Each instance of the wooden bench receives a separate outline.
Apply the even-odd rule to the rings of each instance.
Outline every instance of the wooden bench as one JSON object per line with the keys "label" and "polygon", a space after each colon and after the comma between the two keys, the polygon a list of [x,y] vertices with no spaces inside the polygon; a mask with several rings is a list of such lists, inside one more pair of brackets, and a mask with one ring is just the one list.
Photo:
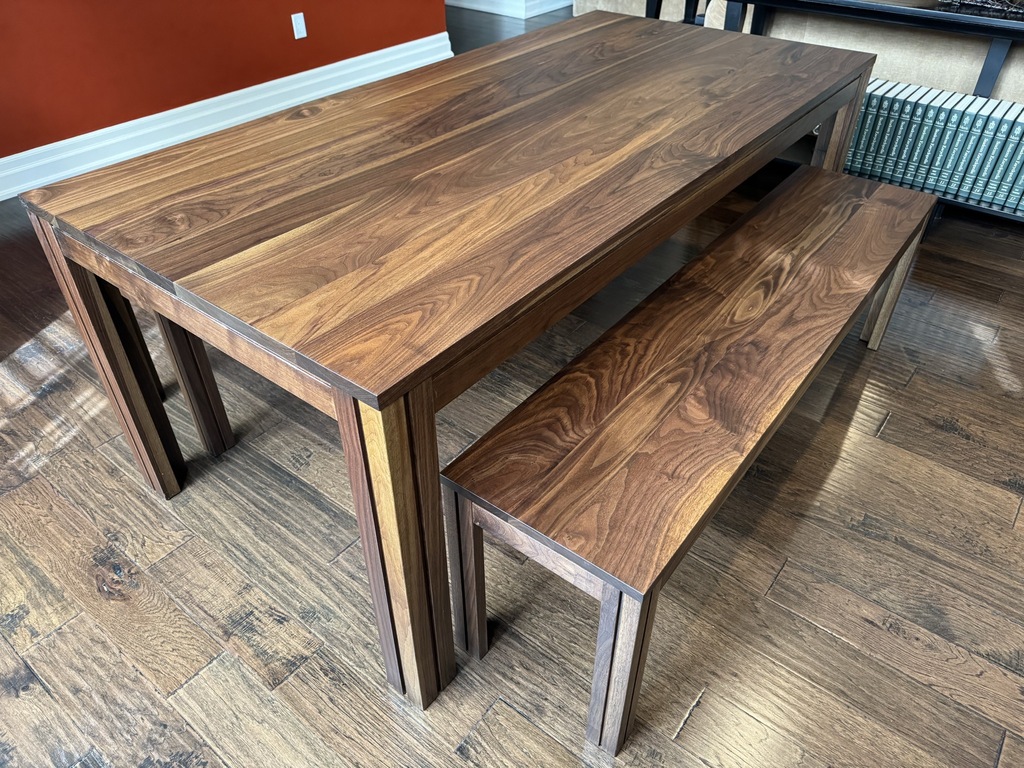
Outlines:
{"label": "wooden bench", "polygon": [[733,227],[444,470],[455,600],[457,637],[479,658],[487,651],[481,529],[491,533],[599,600],[600,620],[586,738],[614,754],[620,749],[631,724],[659,590],[706,524],[852,326],[873,293],[862,338],[878,347],[935,200],[930,195],[814,168],[801,168]]}

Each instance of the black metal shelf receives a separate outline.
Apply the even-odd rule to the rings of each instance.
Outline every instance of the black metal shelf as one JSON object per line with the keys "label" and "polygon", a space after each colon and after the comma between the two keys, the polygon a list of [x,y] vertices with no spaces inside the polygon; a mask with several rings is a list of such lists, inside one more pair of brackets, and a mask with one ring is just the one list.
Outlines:
{"label": "black metal shelf", "polygon": [[[752,6],[751,33],[763,34],[770,15],[779,9],[796,12],[847,18],[864,21],[905,26],[943,32],[970,35],[989,39],[990,45],[974,91],[975,95],[990,97],[1011,46],[1015,42],[1024,40],[1024,14],[1008,13],[1004,17],[983,15],[950,3],[930,2],[925,0],[727,0],[725,28],[735,31],[742,29],[748,4]],[[940,206],[948,205],[1017,222],[1024,221],[1024,213],[1010,213],[978,204],[943,197],[938,195]],[[696,0],[686,0],[687,8],[696,7]],[[650,0],[649,5],[660,5],[660,1]]]}

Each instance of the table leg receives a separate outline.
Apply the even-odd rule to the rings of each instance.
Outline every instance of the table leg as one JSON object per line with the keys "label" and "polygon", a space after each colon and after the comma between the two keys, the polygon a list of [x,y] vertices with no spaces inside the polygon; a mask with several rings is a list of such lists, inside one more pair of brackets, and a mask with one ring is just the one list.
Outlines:
{"label": "table leg", "polygon": [[124,319],[132,313],[118,290],[74,262],[65,259],[56,234],[49,224],[30,214],[33,225],[74,318],[138,465],[152,488],[169,498],[179,492],[185,472],[185,463],[152,377],[145,370],[147,352],[140,344]]}
{"label": "table leg", "polygon": [[236,443],[213,373],[203,341],[175,323],[158,314],[158,323],[185,399],[202,442],[208,452],[217,457]]}
{"label": "table leg", "polygon": [[147,346],[135,312],[131,304],[125,300],[118,305],[126,310],[124,321],[128,330],[132,335],[135,344],[144,354],[144,369],[139,371],[140,376],[144,374],[150,377],[162,400],[166,400],[166,395],[151,355]]}
{"label": "table leg", "polygon": [[847,155],[870,78],[870,70],[859,79],[854,97],[828,120],[821,124],[814,148],[811,164],[835,171],[842,171],[845,166]]}
{"label": "table leg", "polygon": [[455,664],[443,524],[440,502],[439,467],[432,391],[429,382],[379,412],[336,391],[337,412],[354,497],[375,612],[389,682],[425,708],[454,676]]}

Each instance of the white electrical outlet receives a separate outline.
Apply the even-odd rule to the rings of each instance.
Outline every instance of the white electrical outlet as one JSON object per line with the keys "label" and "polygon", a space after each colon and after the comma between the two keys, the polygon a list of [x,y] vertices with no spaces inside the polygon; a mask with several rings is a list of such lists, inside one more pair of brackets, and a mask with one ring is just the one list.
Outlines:
{"label": "white electrical outlet", "polygon": [[296,13],[291,15],[292,25],[295,39],[301,39],[307,36],[306,26],[304,17],[304,13]]}

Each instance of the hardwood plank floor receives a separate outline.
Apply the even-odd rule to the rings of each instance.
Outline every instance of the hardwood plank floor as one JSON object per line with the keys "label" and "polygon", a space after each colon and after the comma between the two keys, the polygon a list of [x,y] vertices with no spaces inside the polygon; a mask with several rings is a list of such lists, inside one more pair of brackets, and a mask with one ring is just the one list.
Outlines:
{"label": "hardwood plank floor", "polygon": [[[598,605],[511,550],[486,544],[493,649],[483,662],[458,655],[458,677],[427,712],[418,711],[386,687],[336,426],[329,419],[224,356],[210,355],[240,444],[217,459],[203,454],[152,318],[141,316],[190,469],[186,490],[168,502],[149,491],[134,468],[43,255],[16,200],[0,202],[0,456],[0,766],[572,765],[703,766],[1014,766],[1024,764],[1024,520],[1024,449],[1019,441],[1024,364],[1024,227],[949,211],[929,235],[882,348],[868,353],[855,328],[663,591],[634,735],[615,761],[584,747],[583,736]],[[653,252],[648,258],[440,413],[441,460],[447,462],[710,240],[780,176],[771,168]],[[448,7],[453,44],[463,51],[546,20],[521,22]]]}

